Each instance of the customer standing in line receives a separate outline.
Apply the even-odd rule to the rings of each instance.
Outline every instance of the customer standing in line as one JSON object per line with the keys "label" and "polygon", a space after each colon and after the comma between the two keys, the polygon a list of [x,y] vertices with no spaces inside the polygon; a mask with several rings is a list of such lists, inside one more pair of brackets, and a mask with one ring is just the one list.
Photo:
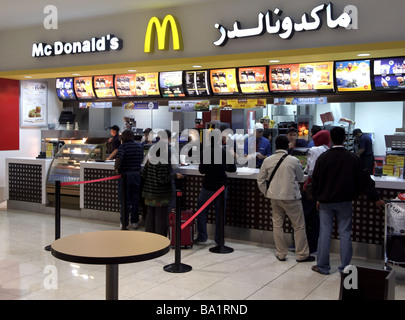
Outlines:
{"label": "customer standing in line", "polygon": [[[203,148],[201,155],[201,160],[199,166],[199,172],[204,175],[202,184],[202,188],[198,197],[197,209],[201,208],[222,186],[225,186],[223,201],[224,212],[221,213],[220,199],[221,195],[215,198],[213,202],[215,206],[215,221],[216,226],[215,233],[215,242],[218,243],[220,235],[219,223],[220,215],[226,213],[226,203],[228,195],[227,176],[226,172],[236,172],[236,166],[233,159],[232,163],[227,163],[227,151],[223,143],[225,137],[222,134],[222,139],[217,144],[214,142]],[[197,216],[197,236],[193,243],[199,244],[208,241],[207,225],[207,215],[212,203]],[[215,164],[215,152],[220,152],[222,163]],[[207,160],[207,156],[210,152],[211,157],[209,162]],[[233,154],[228,157],[234,159]],[[227,128],[222,128],[223,133]]]}
{"label": "customer standing in line", "polygon": [[367,134],[363,133],[361,129],[354,129],[353,132],[353,136],[359,141],[359,145],[358,149],[356,153],[360,158],[363,161],[364,165],[368,170],[370,175],[374,174],[373,173],[374,165],[374,155],[372,145],[372,141],[369,134]]}
{"label": "customer standing in line", "polygon": [[341,263],[338,268],[339,272],[343,272],[344,268],[350,264],[352,256],[352,245],[351,241],[352,223],[352,202],[363,192],[383,211],[385,201],[379,199],[379,195],[375,188],[375,183],[371,178],[368,171],[359,157],[345,149],[343,145],[345,138],[345,130],[341,127],[334,127],[330,132],[333,146],[330,150],[320,155],[316,163],[312,178],[312,183],[313,189],[316,199],[319,203],[320,229],[318,248],[317,263],[312,268],[313,271],[323,274],[329,274],[330,268],[331,270],[329,253],[334,219],[336,217],[340,240],[340,249]]}
{"label": "customer standing in line", "polygon": [[313,199],[307,197],[307,193],[306,186],[312,182],[312,176],[315,165],[318,158],[321,154],[329,150],[330,140],[330,135],[329,131],[325,130],[321,130],[312,137],[313,138],[314,146],[309,149],[307,153],[307,164],[304,170],[304,174],[308,175],[303,187],[302,200],[303,207],[305,219],[307,236],[310,253],[315,253],[317,249],[319,233],[319,213],[316,207],[316,201],[312,200]]}
{"label": "customer standing in line", "polygon": [[[144,156],[143,149],[140,143],[136,143],[134,140],[134,134],[132,130],[125,130],[122,134],[122,143],[118,149],[115,161],[115,171],[124,177],[118,180],[118,189],[119,199],[121,203],[120,209],[121,217],[121,228],[126,231],[127,227],[137,230],[139,221],[139,198],[140,176],[141,165]],[[126,181],[126,204],[122,203],[123,181]],[[124,204],[126,207],[126,217],[124,214]],[[128,214],[130,213],[130,222],[128,227],[129,219]]]}
{"label": "customer standing in line", "polygon": [[[176,178],[180,179],[184,177],[179,173],[173,173],[169,160],[156,162],[149,158],[142,171],[141,176],[144,181],[142,195],[144,199],[147,210],[145,225],[145,231],[167,236],[168,230],[168,207],[172,198],[172,178]],[[168,148],[165,150],[154,150],[154,148],[159,148],[162,144],[152,146],[148,153],[155,151],[158,158],[163,153],[169,157],[168,143],[167,142],[163,148]],[[158,137],[163,141],[167,141],[167,137],[168,133],[165,131],[158,132]]]}
{"label": "customer standing in line", "polygon": [[272,210],[273,232],[276,249],[276,256],[278,260],[285,261],[288,251],[288,247],[284,239],[283,227],[286,215],[288,216],[292,224],[294,231],[294,238],[296,249],[296,262],[308,262],[316,260],[313,256],[310,256],[305,229],[305,223],[300,190],[298,183],[304,181],[304,176],[300,161],[295,157],[291,156],[287,156],[278,168],[268,189],[266,181],[269,180],[270,176],[282,157],[288,154],[290,140],[285,136],[278,136],[275,141],[276,149],[275,154],[265,159],[257,177],[257,181],[259,189],[266,197],[271,199]]}

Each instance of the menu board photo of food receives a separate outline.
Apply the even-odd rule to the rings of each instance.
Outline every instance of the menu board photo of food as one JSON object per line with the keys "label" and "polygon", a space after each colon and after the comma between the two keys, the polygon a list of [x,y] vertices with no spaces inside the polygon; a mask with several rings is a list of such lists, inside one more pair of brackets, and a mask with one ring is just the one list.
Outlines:
{"label": "menu board photo of food", "polygon": [[159,90],[158,79],[158,73],[145,73],[129,74],[115,75],[115,86],[117,97],[123,98],[130,97],[156,97],[160,96]]}
{"label": "menu board photo of food", "polygon": [[209,87],[208,82],[208,71],[206,70],[203,70],[199,71],[186,71],[185,82],[187,94],[189,96],[205,96],[210,95]]}
{"label": "menu board photo of food", "polygon": [[231,94],[239,94],[239,90],[237,85],[236,68],[230,69],[224,69],[210,70],[210,77],[212,90],[215,95],[219,95],[224,94],[228,95]]}
{"label": "menu board photo of food", "polygon": [[284,65],[278,65],[270,66],[270,87],[272,92],[309,92],[330,91],[334,91],[333,74],[333,62],[323,62],[319,63],[294,64]]}
{"label": "menu board photo of food", "polygon": [[94,88],[97,98],[115,98],[116,96],[114,88],[114,77],[113,75],[109,75],[107,76],[94,76],[93,80],[94,82]]}
{"label": "menu board photo of food", "polygon": [[338,92],[363,91],[371,91],[371,83],[370,60],[359,60],[357,61],[346,61],[336,62],[336,80],[337,84]]}
{"label": "menu board photo of food", "polygon": [[136,95],[136,90],[135,81],[136,75],[134,74],[122,74],[120,75],[116,75],[115,78],[115,90],[117,97],[135,97]]}
{"label": "menu board photo of food", "polygon": [[76,100],[76,97],[74,91],[73,78],[57,78],[56,81],[56,90],[58,98],[63,101],[68,100]]}
{"label": "menu board photo of food", "polygon": [[405,90],[405,57],[399,58],[390,58],[384,59],[374,60],[374,84],[376,90]]}
{"label": "menu board photo of food", "polygon": [[242,93],[250,94],[261,93],[268,93],[269,91],[267,80],[267,67],[252,67],[250,68],[239,68],[238,72],[239,78],[239,82]]}
{"label": "menu board photo of food", "polygon": [[176,71],[172,72],[161,72],[159,75],[159,80],[162,97],[184,97],[185,95],[183,85],[183,72],[181,71]]}
{"label": "menu board photo of food", "polygon": [[76,96],[80,99],[92,99],[96,98],[93,88],[93,77],[77,77],[79,78],[74,78],[74,85]]}

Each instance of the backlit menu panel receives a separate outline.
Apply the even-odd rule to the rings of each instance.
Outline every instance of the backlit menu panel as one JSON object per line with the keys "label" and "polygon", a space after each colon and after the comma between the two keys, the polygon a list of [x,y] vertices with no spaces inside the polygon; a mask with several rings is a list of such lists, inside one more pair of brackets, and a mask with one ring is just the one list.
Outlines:
{"label": "backlit menu panel", "polygon": [[239,68],[238,71],[239,81],[241,92],[247,94],[253,94],[268,93],[269,91],[267,80],[267,67],[251,67],[249,68]]}
{"label": "backlit menu panel", "polygon": [[70,100],[76,100],[76,97],[74,91],[74,79],[72,78],[57,78],[56,81],[56,90],[58,98],[63,101]]}
{"label": "backlit menu panel", "polygon": [[159,73],[155,72],[156,73],[147,73],[127,74],[115,75],[115,86],[117,97],[123,98],[130,97],[156,97],[160,96],[158,78]]}
{"label": "backlit menu panel", "polygon": [[210,94],[210,92],[208,82],[208,71],[206,70],[202,70],[198,71],[187,71],[185,77],[185,83],[187,94],[190,96],[206,96]]}
{"label": "backlit menu panel", "polygon": [[77,77],[79,78],[74,78],[74,87],[76,95],[78,99],[94,99],[96,98],[93,87],[93,77]]}
{"label": "backlit menu panel", "polygon": [[115,98],[116,96],[114,88],[114,77],[113,75],[110,75],[106,76],[94,76],[93,81],[94,88],[97,98]]}
{"label": "backlit menu panel", "polygon": [[401,57],[397,58],[390,58],[384,59],[374,60],[374,82],[376,90],[405,90],[405,57]]}
{"label": "backlit menu panel", "polygon": [[183,84],[183,72],[181,71],[176,71],[172,72],[161,72],[159,75],[159,81],[162,97],[183,97],[185,96]]}
{"label": "backlit menu panel", "polygon": [[278,65],[270,66],[270,88],[272,92],[324,92],[328,91],[332,92],[334,90],[333,73],[333,62],[321,62],[319,63],[293,64],[285,65]]}
{"label": "backlit menu panel", "polygon": [[210,74],[211,86],[212,90],[215,95],[226,95],[239,94],[239,90],[237,84],[236,68],[230,69],[220,69],[210,70]]}
{"label": "backlit menu panel", "polygon": [[344,61],[336,62],[335,69],[336,67],[336,80],[337,84],[338,92],[365,91],[371,91],[371,85],[370,60],[357,60],[355,61]]}

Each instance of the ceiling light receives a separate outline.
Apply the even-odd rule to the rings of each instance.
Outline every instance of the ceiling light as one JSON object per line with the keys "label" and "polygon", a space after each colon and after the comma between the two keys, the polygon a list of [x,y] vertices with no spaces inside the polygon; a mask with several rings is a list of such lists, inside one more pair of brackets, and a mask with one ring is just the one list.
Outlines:
{"label": "ceiling light", "polygon": [[76,73],[71,74],[74,76],[80,76],[80,74]]}
{"label": "ceiling light", "polygon": [[269,63],[277,63],[281,61],[279,60],[274,60],[276,59],[272,60],[269,60]]}
{"label": "ceiling light", "polygon": [[32,78],[32,76],[23,76],[26,78]]}
{"label": "ceiling light", "polygon": [[193,65],[193,68],[202,68],[202,66],[198,65]]}
{"label": "ceiling light", "polygon": [[359,57],[366,57],[371,55],[368,53],[362,53],[357,55]]}
{"label": "ceiling light", "polygon": [[136,70],[134,69],[129,69],[128,72],[136,72]]}

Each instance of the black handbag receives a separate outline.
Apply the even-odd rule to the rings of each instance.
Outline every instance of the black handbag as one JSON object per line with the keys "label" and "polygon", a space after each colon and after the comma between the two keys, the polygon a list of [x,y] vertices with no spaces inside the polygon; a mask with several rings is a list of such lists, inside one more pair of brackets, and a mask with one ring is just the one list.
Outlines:
{"label": "black handbag", "polygon": [[276,172],[280,166],[281,164],[288,155],[289,154],[284,154],[286,155],[283,155],[277,164],[270,177],[269,180],[266,180],[266,185],[268,191],[271,182]]}

